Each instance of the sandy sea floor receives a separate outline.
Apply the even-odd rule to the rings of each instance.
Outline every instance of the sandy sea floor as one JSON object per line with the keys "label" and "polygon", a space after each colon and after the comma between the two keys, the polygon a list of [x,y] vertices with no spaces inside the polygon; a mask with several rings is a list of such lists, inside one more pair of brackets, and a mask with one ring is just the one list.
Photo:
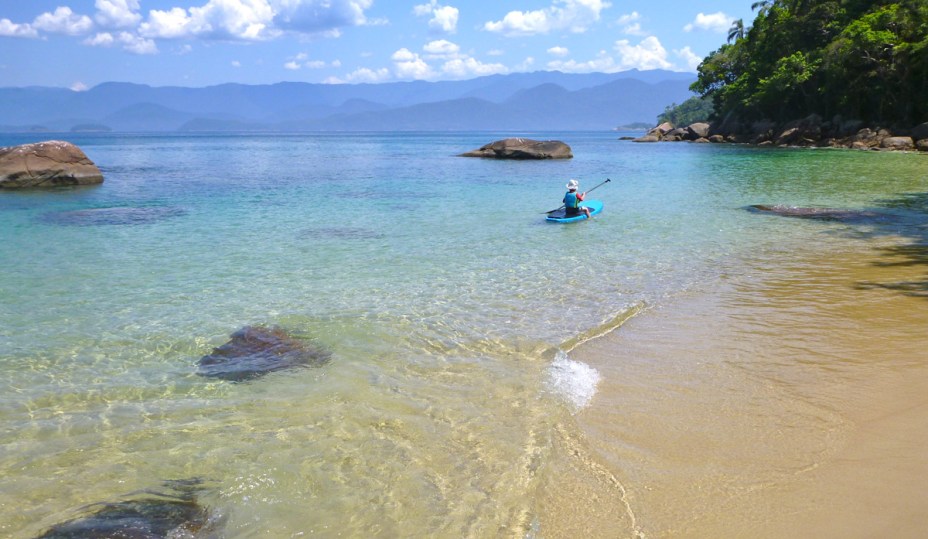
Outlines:
{"label": "sandy sea floor", "polygon": [[648,309],[611,334],[578,347],[570,356],[597,368],[603,376],[592,404],[576,416],[582,435],[559,435],[551,480],[538,507],[544,537],[733,537],[770,538],[924,537],[928,526],[928,497],[924,496],[928,464],[928,299],[924,251],[898,247],[906,242],[885,238],[856,252],[823,252],[820,259],[788,260],[773,272],[761,267],[726,277],[709,291]]}

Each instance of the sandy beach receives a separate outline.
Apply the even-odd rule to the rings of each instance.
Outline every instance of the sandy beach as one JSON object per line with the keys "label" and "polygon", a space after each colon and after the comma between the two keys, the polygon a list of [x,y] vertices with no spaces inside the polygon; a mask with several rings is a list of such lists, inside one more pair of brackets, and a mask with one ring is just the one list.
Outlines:
{"label": "sandy beach", "polygon": [[927,298],[918,294],[925,279],[925,266],[912,256],[888,255],[892,239],[880,246],[868,245],[860,251],[823,254],[820,260],[794,260],[764,276],[761,266],[721,280],[714,289],[645,311],[611,334],[578,347],[571,356],[595,367],[604,375],[593,404],[576,416],[583,438],[560,437],[557,477],[570,488],[547,490],[541,511],[545,537],[729,537],[774,538],[923,537],[928,525],[928,500],[924,495],[924,478],[928,476],[928,369]]}

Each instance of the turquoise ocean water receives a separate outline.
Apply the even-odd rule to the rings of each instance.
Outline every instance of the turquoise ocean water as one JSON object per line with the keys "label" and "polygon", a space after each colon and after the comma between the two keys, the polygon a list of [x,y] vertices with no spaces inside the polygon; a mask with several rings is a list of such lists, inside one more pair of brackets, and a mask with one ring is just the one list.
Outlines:
{"label": "turquoise ocean water", "polygon": [[[520,133],[528,138],[564,140],[576,155],[568,161],[490,161],[455,156],[506,135],[482,133],[231,135],[60,135],[80,146],[105,174],[102,186],[0,194],[0,477],[0,534],[28,538],[99,503],[157,486],[164,480],[198,478],[206,485],[204,500],[222,518],[225,537],[358,536],[522,536],[533,531],[534,503],[550,449],[553,424],[565,424],[595,396],[599,373],[568,357],[573,342],[617,327],[627,316],[682,295],[699,294],[712,282],[775,267],[793,252],[910,233],[895,225],[861,231],[745,212],[750,203],[874,209],[903,194],[928,191],[925,156],[824,150],[762,149],[730,145],[638,144],[616,140],[621,133]],[[195,362],[245,325],[273,325],[307,336],[333,353],[325,367],[278,372],[241,385],[198,377]],[[592,221],[567,226],[545,223],[543,212],[558,207],[568,178],[580,178],[582,191],[611,178],[591,196],[604,201],[605,211]],[[50,138],[2,135],[0,147]]]}

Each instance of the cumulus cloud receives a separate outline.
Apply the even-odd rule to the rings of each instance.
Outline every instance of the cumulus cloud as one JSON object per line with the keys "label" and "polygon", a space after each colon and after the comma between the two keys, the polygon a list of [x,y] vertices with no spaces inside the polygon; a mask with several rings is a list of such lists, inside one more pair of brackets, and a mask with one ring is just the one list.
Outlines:
{"label": "cumulus cloud", "polygon": [[9,19],[3,18],[5,19],[0,19],[0,37],[11,37],[34,38],[38,37],[38,33],[31,25],[14,23]]}
{"label": "cumulus cloud", "polygon": [[618,64],[620,69],[629,69],[636,68],[641,70],[660,69],[669,69],[673,67],[667,59],[667,51],[655,36],[649,36],[641,41],[638,45],[633,45],[627,40],[620,40],[615,42],[614,49],[620,56]]}
{"label": "cumulus cloud", "polygon": [[82,42],[85,45],[99,47],[110,47],[116,45],[121,45],[123,49],[134,54],[143,55],[149,55],[159,53],[155,41],[124,31],[115,34],[107,32],[98,33],[93,36],[86,39]]}
{"label": "cumulus cloud", "polygon": [[139,0],[96,0],[95,5],[97,12],[94,18],[101,27],[108,28],[124,28],[133,27],[139,23],[142,17],[138,12],[140,8]]}
{"label": "cumulus cloud", "polygon": [[569,55],[569,51],[566,47],[556,46],[548,49],[547,50],[548,53],[553,56],[562,57]]}
{"label": "cumulus cloud", "polygon": [[274,11],[266,1],[232,0],[210,0],[205,6],[186,9],[175,7],[168,11],[156,10],[150,11],[148,20],[140,25],[140,34],[149,38],[171,39],[201,36],[214,39],[257,40],[273,37],[277,33],[271,26],[274,16]]}
{"label": "cumulus cloud", "polygon": [[506,14],[502,20],[486,22],[483,27],[487,31],[498,33],[508,36],[522,36],[548,33],[552,31],[561,31],[565,30],[576,33],[584,32],[594,23],[599,21],[601,11],[607,8],[612,4],[603,0],[556,0],[552,6],[544,9],[531,11],[512,11]]}
{"label": "cumulus cloud", "polygon": [[151,10],[147,20],[140,25],[140,34],[146,37],[162,39],[195,38],[253,41],[272,39],[288,33],[337,37],[342,27],[381,23],[378,21],[369,21],[365,15],[365,10],[370,8],[373,0],[329,0],[322,2],[315,0],[208,0],[204,5],[187,9],[176,7],[169,10]]}
{"label": "cumulus cloud", "polygon": [[[382,24],[382,21],[370,21],[366,18],[365,11],[373,5],[373,0],[235,0],[234,3],[265,4],[270,8],[273,14],[272,19],[274,26],[282,30],[305,34],[317,34],[330,35],[342,27],[360,26],[368,24]],[[210,3],[231,2],[232,0],[210,0]]]}
{"label": "cumulus cloud", "polygon": [[329,77],[322,82],[329,84],[362,83],[376,83],[389,79],[390,73],[387,68],[383,68],[374,70],[367,68],[359,68],[343,78],[335,77]]}
{"label": "cumulus cloud", "polygon": [[674,50],[674,54],[683,60],[686,70],[691,71],[696,71],[703,58],[694,53],[689,46],[686,46],[682,49],[678,50]]}
{"label": "cumulus cloud", "polygon": [[47,12],[40,15],[35,19],[32,25],[33,28],[50,33],[72,35],[80,35],[89,32],[93,26],[93,22],[88,16],[75,14],[69,7],[57,7],[53,13]]}
{"label": "cumulus cloud", "polygon": [[703,13],[698,14],[693,22],[684,26],[684,31],[689,32],[696,30],[705,30],[720,33],[726,33],[730,28],[735,18],[729,16],[722,12],[716,13],[707,15]]}
{"label": "cumulus cloud", "polygon": [[391,57],[394,63],[394,71],[397,77],[401,79],[409,79],[420,80],[433,78],[435,74],[433,70],[418,53],[414,53],[406,48],[401,48],[394,53]]}
{"label": "cumulus cloud", "polygon": [[460,11],[456,7],[439,5],[436,0],[430,0],[430,3],[413,6],[413,13],[417,16],[432,16],[428,23],[429,27],[434,31],[442,33],[451,34],[455,33]]}
{"label": "cumulus cloud", "polygon": [[472,57],[466,56],[450,59],[442,65],[442,73],[454,78],[465,78],[477,76],[483,76],[507,73],[508,69],[503,64],[497,63],[484,63]]}
{"label": "cumulus cloud", "polygon": [[459,53],[460,47],[456,44],[446,40],[438,40],[427,43],[423,48],[423,51],[433,58],[449,58],[456,57]]}

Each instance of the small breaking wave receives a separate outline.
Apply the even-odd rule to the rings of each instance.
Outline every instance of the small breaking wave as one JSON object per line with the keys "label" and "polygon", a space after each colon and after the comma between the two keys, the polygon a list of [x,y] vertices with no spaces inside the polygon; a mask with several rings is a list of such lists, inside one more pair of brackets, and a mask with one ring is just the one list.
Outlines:
{"label": "small breaking wave", "polygon": [[589,405],[596,392],[596,389],[601,377],[599,372],[588,364],[570,359],[567,353],[559,350],[547,370],[547,384],[550,390],[562,398],[573,407],[575,412]]}

